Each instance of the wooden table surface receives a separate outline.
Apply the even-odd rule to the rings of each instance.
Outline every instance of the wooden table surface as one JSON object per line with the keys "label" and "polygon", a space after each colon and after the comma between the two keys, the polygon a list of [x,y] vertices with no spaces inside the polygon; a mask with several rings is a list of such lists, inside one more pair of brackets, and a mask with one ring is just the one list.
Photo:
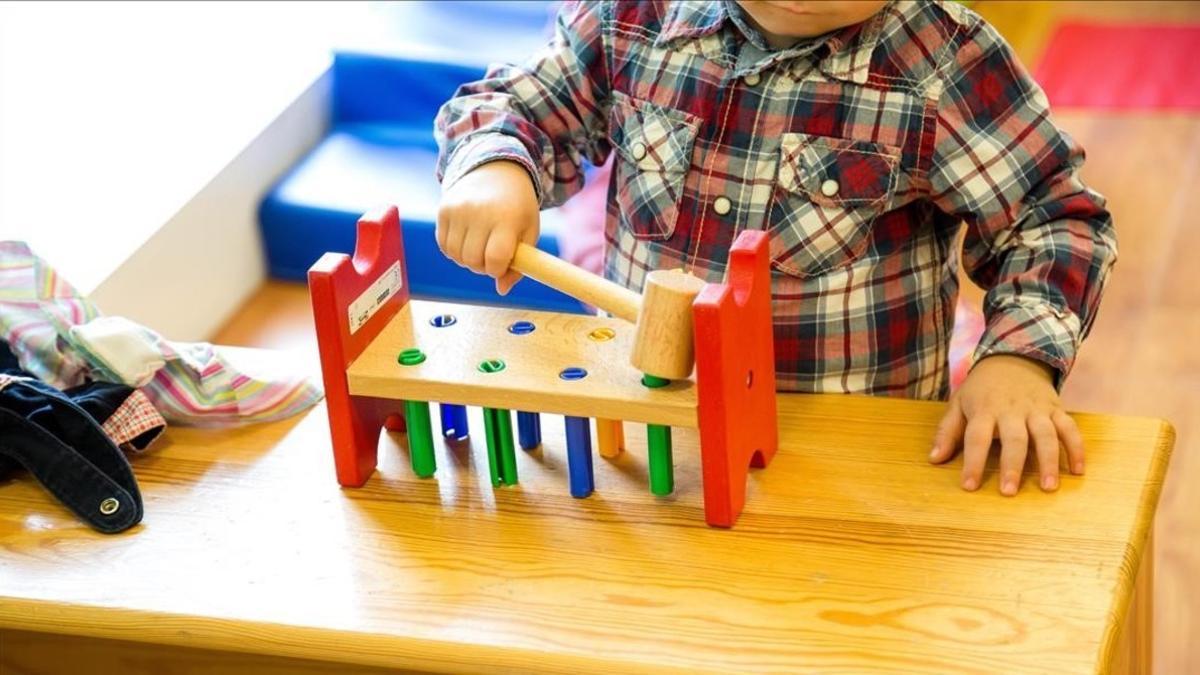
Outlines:
{"label": "wooden table surface", "polygon": [[798,395],[780,398],[781,450],[771,467],[753,472],[746,511],[733,531],[704,526],[694,432],[676,433],[677,493],[657,500],[645,488],[644,432],[628,424],[631,450],[615,460],[596,459],[597,491],[589,500],[573,500],[567,493],[561,420],[544,415],[546,448],[519,457],[520,486],[492,489],[481,443],[455,448],[439,444],[437,480],[412,477],[401,436],[382,439],[380,471],[361,489],[340,489],[335,482],[324,408],[286,422],[222,431],[173,428],[155,450],[132,461],[146,498],[145,523],[120,536],[99,535],[80,525],[26,477],[0,483],[0,630],[43,632],[363,665],[450,671],[574,672],[619,670],[1075,672],[1106,671],[1128,606],[1174,438],[1172,427],[1156,419],[1078,416],[1088,447],[1088,475],[1064,478],[1058,494],[1041,494],[1030,474],[1016,499],[998,495],[993,462],[983,491],[971,495],[958,489],[959,462],[932,467],[924,459],[941,404],[859,397]]}

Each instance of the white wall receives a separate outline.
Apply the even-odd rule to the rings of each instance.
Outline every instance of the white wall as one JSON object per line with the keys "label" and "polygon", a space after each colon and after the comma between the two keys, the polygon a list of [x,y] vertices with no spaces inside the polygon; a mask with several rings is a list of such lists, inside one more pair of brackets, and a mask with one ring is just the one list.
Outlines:
{"label": "white wall", "polygon": [[91,295],[107,313],[125,314],[177,339],[204,339],[264,276],[253,210],[262,192],[318,138],[326,123],[327,82],[314,85],[328,68],[333,46],[353,41],[353,33],[371,25],[370,6],[361,3],[253,2],[221,3],[86,2],[82,3],[0,3],[0,239],[23,239],[83,293]]}
{"label": "white wall", "polygon": [[264,281],[266,273],[257,219],[257,207],[264,193],[322,137],[327,129],[331,78],[327,71],[263,132],[92,292],[91,297],[105,313],[124,316],[151,327],[171,339],[192,341],[207,340]]}

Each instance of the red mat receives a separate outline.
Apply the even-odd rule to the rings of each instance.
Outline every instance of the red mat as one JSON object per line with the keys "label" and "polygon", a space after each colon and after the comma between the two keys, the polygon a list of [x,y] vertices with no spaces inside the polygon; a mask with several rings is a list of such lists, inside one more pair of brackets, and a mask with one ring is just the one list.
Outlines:
{"label": "red mat", "polygon": [[1135,25],[1119,24],[1063,23],[1054,32],[1034,76],[1045,90],[1054,107],[1085,107],[1115,109],[1155,109],[1200,110],[1200,24]]}

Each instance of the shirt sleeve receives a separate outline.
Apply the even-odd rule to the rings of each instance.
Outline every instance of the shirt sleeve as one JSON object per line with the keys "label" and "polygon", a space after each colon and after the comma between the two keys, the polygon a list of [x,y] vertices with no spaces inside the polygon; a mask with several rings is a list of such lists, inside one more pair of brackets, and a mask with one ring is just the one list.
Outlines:
{"label": "shirt sleeve", "polygon": [[943,67],[930,184],[932,203],[943,212],[966,222],[962,263],[971,279],[986,290],[984,309],[987,326],[974,355],[976,360],[996,354],[1014,354],[1041,361],[1057,371],[1056,386],[1060,386],[1073,365],[1077,349],[1093,323],[1109,272],[1117,256],[1116,234],[1103,197],[1085,186],[1077,174],[1085,158],[1082,149],[1051,121],[1047,98],[993,28],[981,22]]}
{"label": "shirt sleeve", "polygon": [[503,158],[520,163],[529,171],[542,209],[559,205],[583,187],[582,159],[586,157],[594,166],[603,164],[611,149],[606,139],[609,90],[604,25],[605,4],[566,2],[557,16],[555,35],[550,44],[522,66],[504,65],[490,67],[484,79],[461,86],[452,99],[442,106],[435,123],[435,136],[439,144],[438,179],[447,187],[481,164]]}

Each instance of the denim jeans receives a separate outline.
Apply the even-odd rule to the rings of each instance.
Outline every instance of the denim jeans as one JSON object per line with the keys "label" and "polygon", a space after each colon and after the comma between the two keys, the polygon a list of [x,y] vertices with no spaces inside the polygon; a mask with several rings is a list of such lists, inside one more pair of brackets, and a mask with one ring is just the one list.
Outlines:
{"label": "denim jeans", "polygon": [[6,345],[0,340],[0,477],[18,466],[24,467],[53,495],[87,524],[100,532],[116,533],[136,525],[143,517],[142,498],[130,466],[124,454],[103,431],[99,422],[113,412],[129,394],[130,389],[122,385],[95,383],[64,392],[41,382],[14,368],[5,369],[6,357],[11,357]]}

